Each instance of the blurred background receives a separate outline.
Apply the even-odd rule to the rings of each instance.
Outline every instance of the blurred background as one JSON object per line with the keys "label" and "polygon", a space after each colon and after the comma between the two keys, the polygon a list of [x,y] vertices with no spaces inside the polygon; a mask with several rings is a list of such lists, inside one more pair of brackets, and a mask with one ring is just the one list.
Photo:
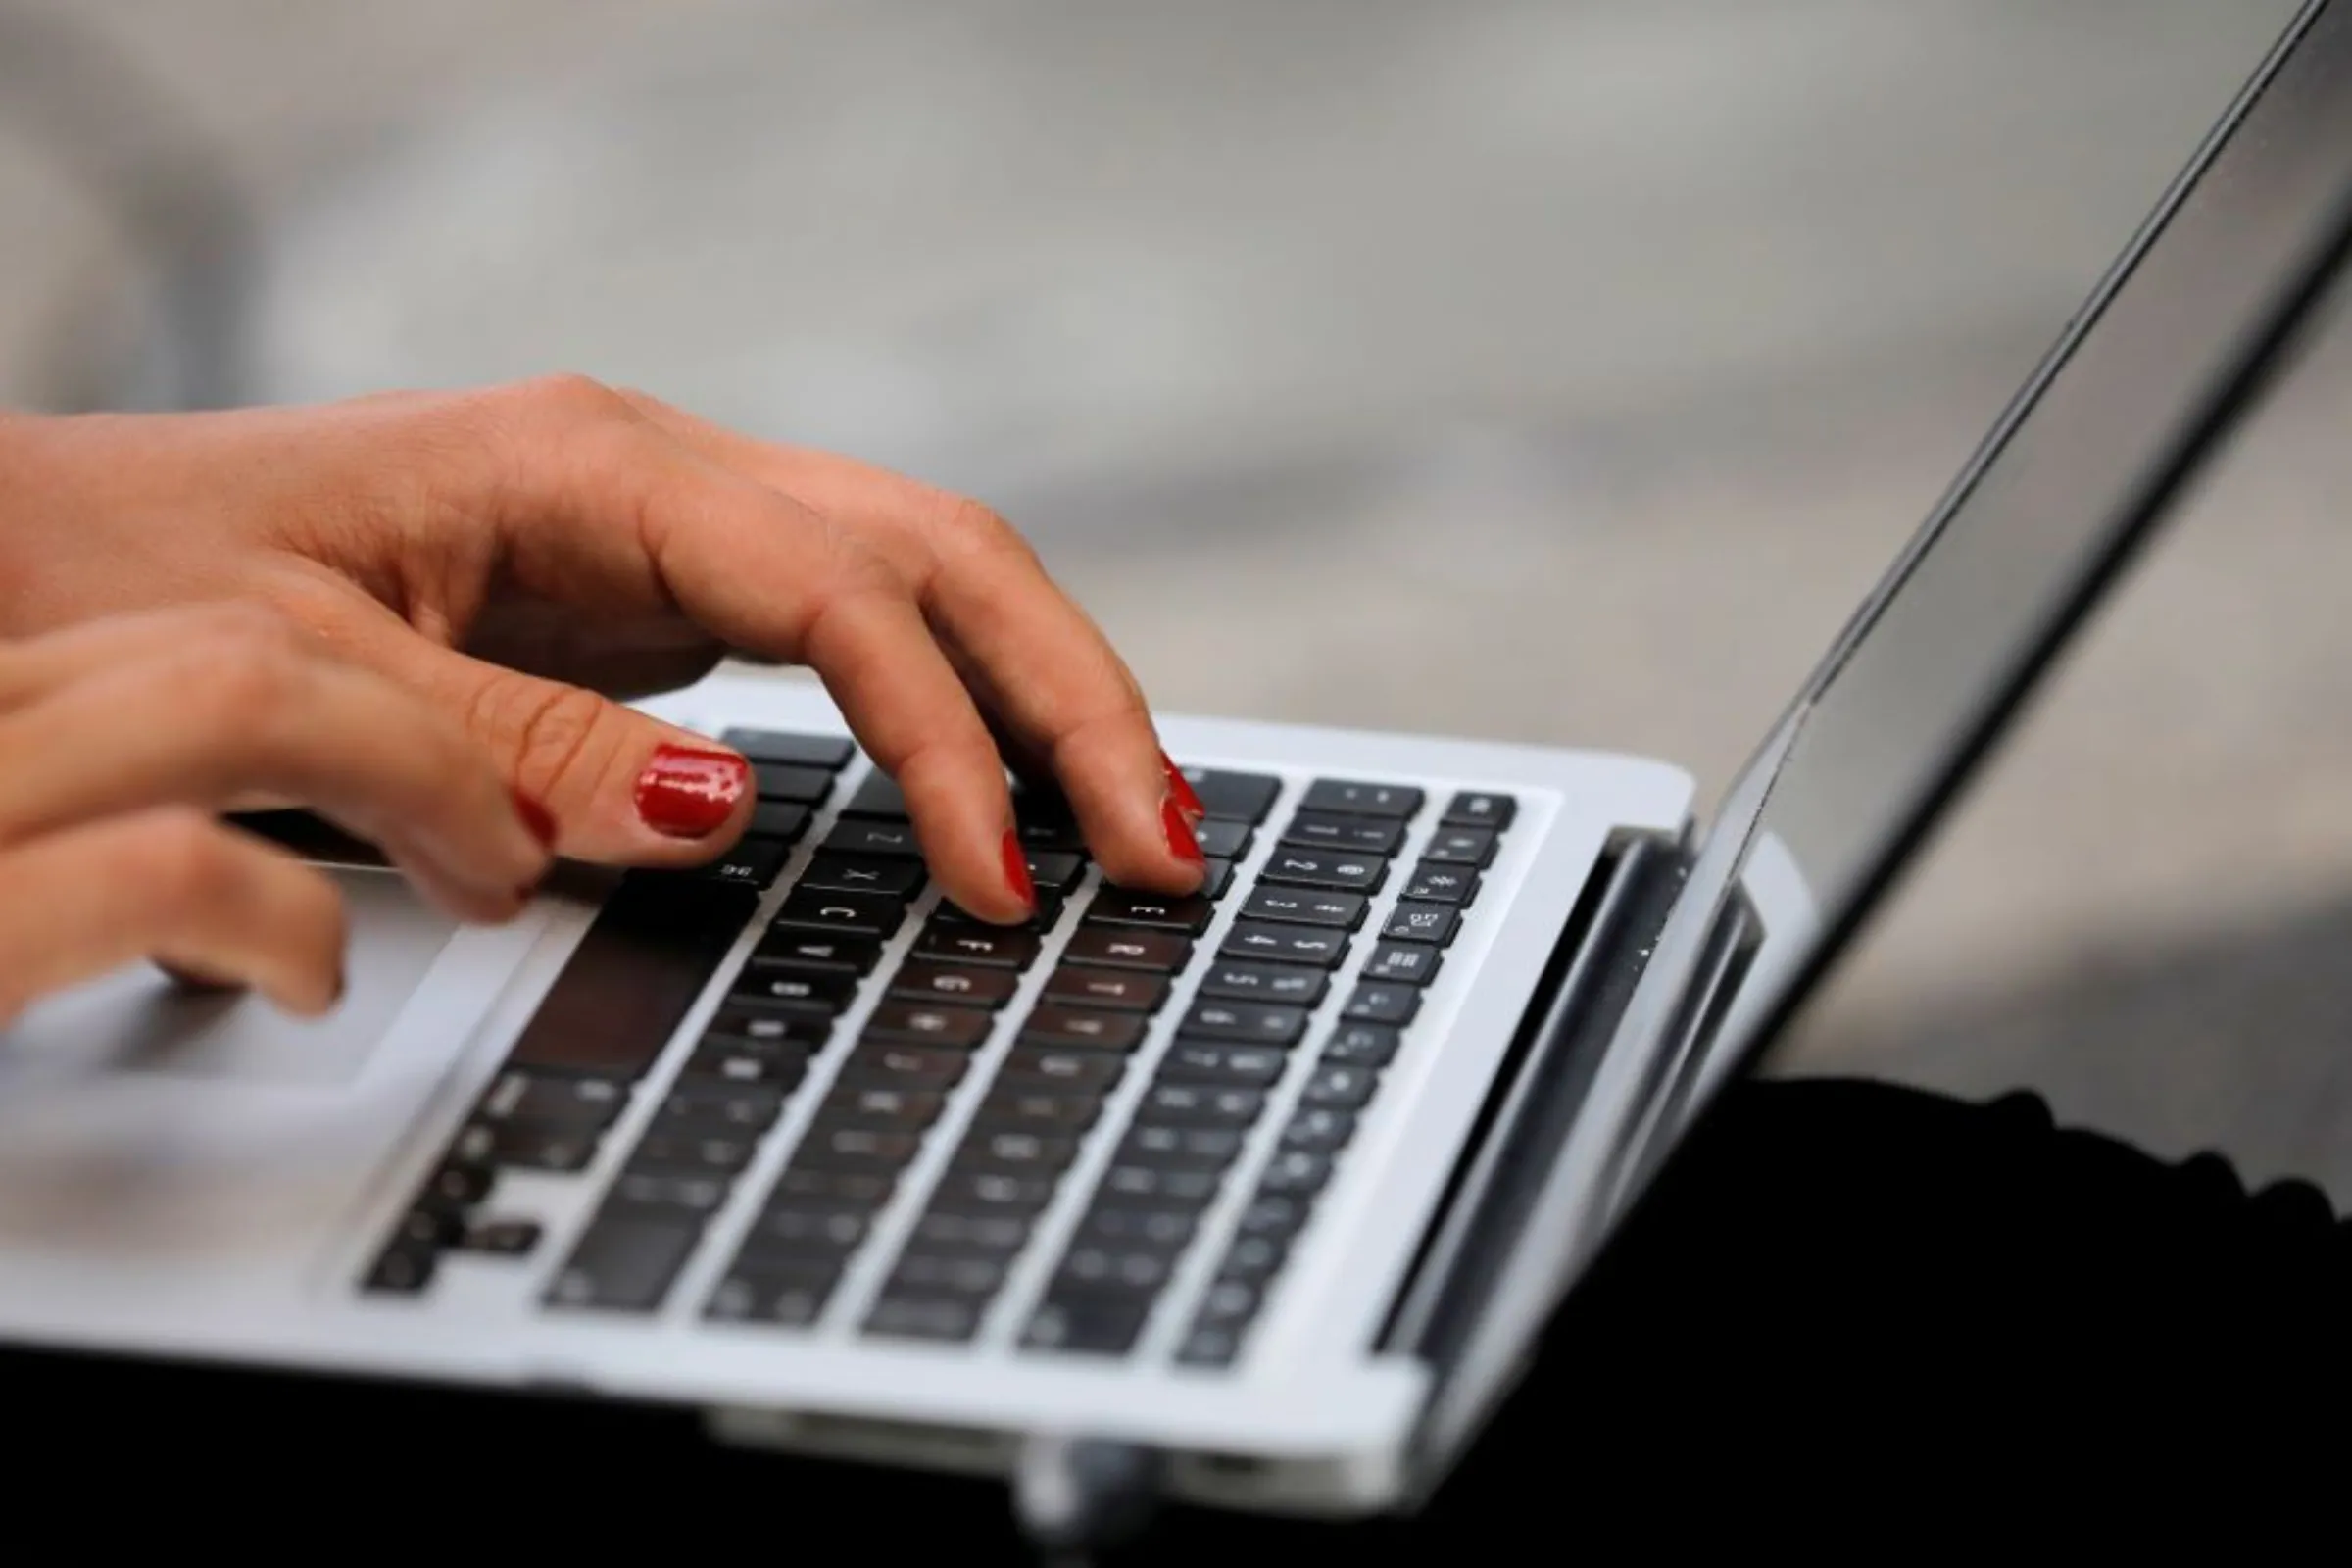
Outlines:
{"label": "blurred background", "polygon": [[[409,0],[398,6],[251,0],[0,0],[0,399],[49,409],[302,398],[574,369],[651,389],[756,432],[840,448],[982,496],[1023,524],[1168,708],[1657,753],[1720,787],[2295,9],[2290,0]],[[2337,331],[2115,605],[1808,1022],[1788,1063],[1981,1092],[2033,1084],[2071,1116],[2175,1152],[2221,1147],[2258,1175],[2299,1170],[2352,1193],[2352,633],[2338,608],[2352,556],[2352,332]]]}

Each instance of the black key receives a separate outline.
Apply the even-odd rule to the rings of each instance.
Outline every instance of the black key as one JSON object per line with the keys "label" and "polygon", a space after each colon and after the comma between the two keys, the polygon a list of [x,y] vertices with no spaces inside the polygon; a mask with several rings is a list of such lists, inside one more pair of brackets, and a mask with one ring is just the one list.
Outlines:
{"label": "black key", "polygon": [[960,1214],[927,1211],[915,1222],[908,1247],[929,1252],[1016,1253],[1026,1243],[1032,1227],[1029,1218],[1017,1215]]}
{"label": "black key", "polygon": [[969,1253],[925,1251],[911,1249],[895,1263],[886,1289],[892,1295],[933,1295],[972,1298],[983,1302],[1003,1286],[1007,1264],[999,1257]]}
{"label": "black key", "polygon": [[903,1295],[890,1294],[876,1300],[863,1328],[870,1335],[949,1342],[966,1341],[977,1329],[983,1303],[965,1297]]}
{"label": "black key", "polygon": [[1035,961],[1041,941],[1035,932],[995,926],[942,924],[935,921],[927,926],[915,944],[916,955],[958,962],[1021,970]]}
{"label": "black key", "polygon": [[919,858],[921,852],[911,825],[904,821],[845,817],[824,839],[822,848],[828,852]]}
{"label": "black key", "polygon": [[1074,823],[1066,820],[1023,821],[1016,817],[1015,829],[1020,843],[1025,850],[1053,853],[1084,854],[1086,849],[1082,834]]}
{"label": "black key", "polygon": [[1156,1292],[1166,1284],[1172,1261],[1165,1252],[1155,1250],[1124,1250],[1082,1245],[1072,1248],[1062,1261],[1055,1280],[1055,1293],[1109,1287],[1126,1291]]}
{"label": "black key", "polygon": [[1176,897],[1110,887],[1099,889],[1086,914],[1086,924],[1101,926],[1131,926],[1195,935],[1204,930],[1215,912],[1209,901],[1198,896]]}
{"label": "black key", "polygon": [[1222,1172],[1115,1162],[1105,1171],[1097,1201],[1122,1205],[1147,1204],[1197,1211],[1211,1201],[1222,1183]]}
{"label": "black key", "polygon": [[805,1004],[837,1012],[847,1007],[856,998],[859,976],[843,969],[811,967],[781,963],[764,963],[745,969],[730,997]]}
{"label": "black key", "polygon": [[1030,918],[1008,926],[979,919],[954,902],[943,900],[934,912],[935,922],[942,925],[974,926],[1040,934],[1051,931],[1058,921],[1064,906],[1063,895],[1048,891],[1036,893],[1034,906],[1035,912]]}
{"label": "black key", "polygon": [[788,847],[795,845],[806,832],[811,819],[811,811],[806,807],[784,802],[763,801],[756,803],[750,823],[746,829],[746,838],[779,841]]}
{"label": "black key", "polygon": [[1387,876],[1388,861],[1380,857],[1361,855],[1343,850],[1283,846],[1273,851],[1259,876],[1262,883],[1367,893],[1377,892]]}
{"label": "black key", "polygon": [[786,898],[771,924],[771,929],[814,930],[829,934],[870,937],[877,940],[888,940],[904,921],[906,906],[899,899],[882,895],[798,888]]}
{"label": "black key", "polygon": [[1383,935],[1390,939],[1433,944],[1441,947],[1450,943],[1459,928],[1462,913],[1457,907],[1440,904],[1400,903],[1392,911],[1383,929]]}
{"label": "black key", "polygon": [[1297,1198],[1272,1195],[1256,1195],[1243,1210],[1237,1223],[1238,1234],[1287,1241],[1302,1229],[1310,1213],[1309,1204]]}
{"label": "black key", "polygon": [[751,1001],[730,1001],[713,1018],[704,1040],[728,1039],[773,1044],[796,1043],[819,1048],[830,1039],[835,1014],[819,1006]]}
{"label": "black key", "polygon": [[1495,848],[1495,836],[1492,831],[1479,829],[1441,828],[1424,852],[1424,861],[1483,869],[1492,863]]}
{"label": "black key", "polygon": [[746,728],[731,728],[722,735],[721,742],[756,762],[770,762],[820,768],[837,772],[847,764],[854,754],[854,742],[844,737],[797,734]]}
{"label": "black key", "polygon": [[652,1133],[642,1139],[629,1157],[630,1169],[686,1176],[703,1175],[730,1176],[739,1173],[749,1164],[758,1147],[756,1139],[748,1136],[700,1136],[672,1133]]}
{"label": "black key", "polygon": [[768,1086],[684,1081],[673,1086],[655,1125],[663,1133],[677,1133],[677,1126],[662,1126],[662,1121],[719,1128],[761,1130],[772,1125],[782,1111],[783,1092]]}
{"label": "black key", "polygon": [[395,1228],[394,1245],[406,1244],[416,1248],[442,1249],[456,1245],[467,1228],[467,1221],[459,1211],[423,1204],[410,1211]]}
{"label": "black key", "polygon": [[1006,1055],[998,1075],[997,1086],[1022,1090],[1105,1092],[1124,1073],[1125,1057],[1120,1054],[1094,1049],[1051,1050],[1027,1046],[1018,1046]]}
{"label": "black key", "polygon": [[1505,794],[1466,791],[1455,794],[1441,819],[1444,826],[1485,828],[1499,832],[1510,825],[1515,815],[1516,800]]}
{"label": "black key", "polygon": [[1287,1257],[1288,1248],[1285,1242],[1265,1237],[1242,1237],[1237,1239],[1220,1263],[1217,1276],[1220,1280],[1233,1279],[1261,1285],[1278,1271]]}
{"label": "black key", "polygon": [[876,1007],[865,1024],[862,1038],[867,1041],[893,1041],[968,1050],[985,1042],[994,1024],[994,1014],[979,1008],[887,1001]]}
{"label": "black key", "polygon": [[789,1167],[779,1175],[767,1199],[768,1206],[811,1205],[870,1212],[888,1201],[896,1187],[896,1175],[888,1172],[850,1172]]}
{"label": "black key", "polygon": [[802,1328],[817,1321],[838,1280],[841,1266],[835,1260],[812,1258],[788,1262],[770,1258],[737,1260],[712,1296],[705,1311],[713,1320]]}
{"label": "black key", "polygon": [[1084,877],[1087,862],[1084,857],[1073,853],[1032,850],[1026,853],[1026,865],[1034,887],[1041,892],[1050,892],[1067,896]]}
{"label": "black key", "polygon": [[987,1170],[1019,1175],[1056,1173],[1065,1170],[1075,1156],[1078,1145],[1074,1139],[998,1128],[975,1128],[957,1149],[950,1167],[964,1172]]}
{"label": "black key", "polygon": [[1311,1008],[1326,995],[1330,977],[1321,970],[1237,960],[1220,959],[1210,967],[1200,982],[1200,995],[1205,998],[1281,1002]]}
{"label": "black key", "polygon": [[1317,928],[1286,926],[1255,922],[1237,922],[1230,930],[1220,951],[1221,956],[1317,965],[1326,969],[1336,968],[1346,957],[1349,944],[1347,935]]}
{"label": "black key", "polygon": [[402,1240],[387,1248],[371,1266],[363,1283],[363,1289],[371,1294],[394,1295],[416,1295],[428,1287],[436,1270],[440,1254],[438,1248]]}
{"label": "black key", "polygon": [[754,771],[758,796],[762,801],[780,801],[803,805],[813,805],[824,800],[834,786],[834,774],[828,770],[803,767],[771,762],[754,761]]}
{"label": "black key", "polygon": [[1022,1174],[986,1170],[958,1170],[951,1168],[942,1175],[930,1199],[930,1211],[967,1216],[1000,1215],[1032,1216],[1051,1202],[1058,1180],[1052,1174]]}
{"label": "black key", "polygon": [[1040,1306],[1025,1329],[1021,1344],[1027,1348],[1082,1354],[1123,1355],[1132,1348],[1148,1318],[1152,1298],[1150,1295],[1073,1292],[1057,1293]]}
{"label": "black key", "polygon": [[524,1257],[537,1247],[542,1234],[542,1227],[535,1221],[513,1218],[488,1218],[467,1227],[457,1245],[464,1251],[484,1256]]}
{"label": "black key", "polygon": [[1418,943],[1384,942],[1376,947],[1363,971],[1363,978],[1370,980],[1415,986],[1428,985],[1435,977],[1443,963],[1443,956],[1436,948]]}
{"label": "black key", "polygon": [[1332,1170],[1332,1160],[1328,1154],[1294,1148],[1279,1152],[1261,1176],[1258,1191],[1269,1195],[1310,1197],[1318,1192],[1328,1183]]}
{"label": "black key", "polygon": [[1323,779],[1311,782],[1300,803],[1300,809],[1350,813],[1404,820],[1418,813],[1424,800],[1424,792],[1417,787]]}
{"label": "black key", "polygon": [[1220,898],[1231,888],[1234,872],[1234,862],[1229,858],[1210,857],[1204,860],[1203,879],[1198,896],[1214,901]]}
{"label": "black key", "polygon": [[896,781],[877,769],[868,773],[843,808],[844,817],[874,818],[906,822],[910,814],[903,793]]}
{"label": "black key", "polygon": [[1378,1074],[1367,1068],[1345,1066],[1321,1066],[1309,1078],[1302,1092],[1302,1102],[1305,1105],[1359,1109],[1368,1102],[1378,1084]]}
{"label": "black key", "polygon": [[479,1203],[488,1194],[495,1178],[493,1168],[477,1160],[452,1160],[442,1165],[428,1178],[418,1199],[419,1203],[447,1210],[462,1210]]}
{"label": "black key", "polygon": [[749,969],[756,970],[769,963],[783,963],[799,969],[822,968],[858,976],[871,972],[880,956],[883,944],[872,938],[829,935],[788,929],[768,931],[755,951]]}
{"label": "black key", "polygon": [[691,1254],[702,1233],[702,1217],[685,1211],[632,1212],[624,1216],[599,1217],[582,1236],[546,1296],[549,1305],[639,1313],[655,1309]]}
{"label": "black key", "polygon": [[1049,1049],[1088,1049],[1117,1052],[1130,1051],[1141,1041],[1147,1019],[1138,1013],[1086,1009],[1049,1004],[1038,1006],[1029,1016],[1019,1036],[1021,1045]]}
{"label": "black key", "polygon": [[1239,859],[1247,855],[1254,837],[1251,825],[1248,822],[1211,816],[1196,825],[1194,830],[1197,843],[1205,857]]}
{"label": "black key", "polygon": [[1063,954],[1065,961],[1108,967],[1149,970],[1170,975],[1186,967],[1194,949],[1190,940],[1164,932],[1081,925],[1070,937]]}
{"label": "black key", "polygon": [[854,1251],[869,1232],[869,1211],[859,1208],[799,1203],[771,1204],[757,1217],[743,1244],[742,1262],[758,1259],[824,1259]]}
{"label": "black key", "polygon": [[653,1064],[757,909],[757,895],[747,888],[720,887],[688,879],[629,878],[609,898],[508,1056],[510,1066],[589,1072],[626,1079],[640,1076]]}
{"label": "black key", "polygon": [[962,1006],[992,1009],[1000,1007],[1011,998],[1019,984],[1018,974],[1008,970],[979,966],[910,961],[903,965],[889,983],[889,996],[911,1001],[950,1003]]}
{"label": "black key", "polygon": [[836,1080],[836,1084],[933,1090],[944,1092],[959,1083],[969,1066],[969,1054],[962,1051],[875,1043],[861,1046],[849,1056]]}
{"label": "black key", "polygon": [[1401,894],[1404,900],[1466,906],[1473,902],[1482,880],[1476,871],[1425,861],[1415,871]]}
{"label": "black key", "polygon": [[723,1205],[732,1184],[725,1177],[677,1175],[624,1169],[613,1185],[598,1223],[621,1216],[621,1211],[677,1211],[704,1217]]}
{"label": "black key", "polygon": [[1203,1324],[1237,1327],[1248,1322],[1255,1315],[1262,1298],[1262,1292],[1255,1286],[1239,1280],[1215,1282],[1205,1297],[1198,1320]]}
{"label": "black key", "polygon": [[1263,821],[1279,795],[1282,781],[1274,776],[1183,767],[1183,773],[1208,818],[1234,819],[1251,827]]}
{"label": "black key", "polygon": [[1304,1035],[1308,1014],[1304,1007],[1274,1004],[1205,1000],[1195,1004],[1185,1016],[1178,1032],[1183,1037],[1279,1047],[1294,1045]]}
{"label": "black key", "polygon": [[1323,1050],[1320,1058],[1322,1064],[1377,1069],[1385,1066],[1393,1059],[1400,1046],[1400,1034],[1395,1026],[1378,1022],[1350,1021],[1343,1023]]}
{"label": "black key", "polygon": [[1283,845],[1325,849],[1360,856],[1386,856],[1394,853],[1403,838],[1404,823],[1376,817],[1360,817],[1301,811],[1284,828]]}
{"label": "black key", "polygon": [[629,1093],[626,1083],[615,1079],[567,1074],[547,1075],[509,1071],[499,1076],[474,1112],[476,1121],[489,1123],[554,1125],[597,1133],[610,1125],[626,1105]]}
{"label": "black key", "polygon": [[1087,1211],[1078,1230],[1081,1237],[1114,1246],[1139,1246],[1179,1250],[1188,1244],[1197,1226],[1197,1216],[1193,1211],[1139,1207],[1104,1206],[1098,1204]]}
{"label": "black key", "polygon": [[1356,1114],[1351,1111],[1327,1107],[1307,1106],[1297,1111],[1284,1129],[1281,1139],[1281,1148],[1319,1153],[1332,1153],[1343,1148],[1351,1138],[1356,1126]]}
{"label": "black key", "polygon": [[1207,1124],[1247,1127],[1262,1112],[1265,1097],[1259,1090],[1182,1082],[1156,1082],[1151,1086],[1137,1113],[1139,1119],[1190,1125]]}
{"label": "black key", "polygon": [[1181,1365],[1204,1369],[1219,1369],[1231,1366],[1239,1355],[1240,1338],[1232,1329],[1218,1326],[1196,1326],[1189,1333],[1177,1351],[1176,1360]]}
{"label": "black key", "polygon": [[[481,1156],[496,1167],[568,1173],[583,1169],[593,1158],[599,1144],[595,1130],[522,1124],[492,1128],[486,1150],[480,1150]],[[468,1154],[476,1153],[469,1132],[460,1139],[461,1151]]]}
{"label": "black key", "polygon": [[936,1121],[946,1101],[942,1093],[886,1087],[838,1085],[827,1095],[818,1118],[831,1125],[853,1125],[887,1130],[920,1132]]}
{"label": "black key", "polygon": [[1242,917],[1285,923],[1312,925],[1351,931],[1362,923],[1368,901],[1359,894],[1276,887],[1260,887],[1250,894],[1242,906]]}
{"label": "black key", "polygon": [[1064,963],[1050,976],[1045,988],[1046,998],[1095,1007],[1151,1013],[1165,1002],[1169,987],[1167,977],[1150,972],[1113,970]]}
{"label": "black key", "polygon": [[1421,1005],[1422,993],[1416,986],[1375,982],[1358,985],[1343,1011],[1343,1017],[1347,1020],[1400,1025],[1411,1022]]}
{"label": "black key", "polygon": [[792,849],[787,841],[747,835],[716,858],[701,868],[701,874],[716,882],[740,885],[763,891],[772,885],[789,858]]}
{"label": "black key", "polygon": [[1225,1127],[1145,1125],[1131,1129],[1115,1156],[1120,1163],[1178,1169],[1221,1170],[1238,1156],[1245,1138],[1241,1129]]}
{"label": "black key", "polygon": [[901,900],[911,899],[921,891],[928,877],[922,861],[897,857],[828,853],[817,854],[796,883],[796,888],[878,894]]}
{"label": "black key", "polygon": [[1159,1066],[1159,1082],[1256,1088],[1269,1087],[1280,1079],[1290,1059],[1285,1052],[1271,1047],[1202,1044],[1180,1039],[1173,1045]]}
{"label": "black key", "polygon": [[975,1111],[975,1125],[1011,1127],[1075,1134],[1090,1128],[1099,1117],[1102,1106],[1101,1099],[1095,1095],[1009,1091],[997,1086]]}
{"label": "black key", "polygon": [[788,1092],[805,1078],[809,1057],[809,1047],[798,1042],[763,1042],[719,1037],[703,1040],[683,1070],[686,1077],[745,1084],[764,1084]]}
{"label": "black key", "polygon": [[845,1173],[895,1174],[903,1170],[920,1149],[921,1136],[850,1125],[819,1124],[811,1127],[792,1156],[792,1164],[804,1169]]}

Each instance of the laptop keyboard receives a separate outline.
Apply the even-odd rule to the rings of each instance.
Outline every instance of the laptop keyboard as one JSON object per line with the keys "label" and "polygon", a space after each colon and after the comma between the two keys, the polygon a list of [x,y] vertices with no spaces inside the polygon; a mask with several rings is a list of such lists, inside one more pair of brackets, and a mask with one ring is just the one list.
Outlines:
{"label": "laptop keyboard", "polygon": [[[1023,1349],[1042,1354],[1126,1355],[1181,1272],[1199,1288],[1174,1352],[1182,1365],[1230,1366],[1461,928],[1516,805],[1508,795],[1468,792],[1435,804],[1413,786],[1318,778],[1278,821],[1279,777],[1187,769],[1209,816],[1198,831],[1210,870],[1202,892],[1179,899],[1102,885],[1059,804],[1021,796],[1015,809],[1041,911],[1027,927],[989,926],[925,894],[928,880],[897,787],[869,772],[794,880],[544,1290],[549,1311],[645,1315],[662,1308],[798,1096],[821,1095],[697,1311],[716,1322],[804,1331],[847,1309],[867,1338],[956,1343],[975,1338],[1032,1253],[1048,1257],[1009,1330]],[[421,1295],[451,1250],[524,1258],[538,1248],[537,1226],[489,1202],[502,1170],[576,1175],[589,1169],[773,889],[855,758],[847,740],[737,730],[725,738],[754,760],[761,798],[750,832],[724,858],[695,873],[636,873],[623,878],[362,1284],[370,1294]],[[1241,1164],[1256,1171],[1214,1260],[1194,1257],[1196,1241]],[[1138,1062],[1156,1021],[1174,1010],[1173,1036],[1147,1069]],[[1084,1184],[1075,1218],[1041,1229],[1064,1189]],[[871,999],[853,1040],[840,1019]],[[916,919],[903,957],[886,956]]]}

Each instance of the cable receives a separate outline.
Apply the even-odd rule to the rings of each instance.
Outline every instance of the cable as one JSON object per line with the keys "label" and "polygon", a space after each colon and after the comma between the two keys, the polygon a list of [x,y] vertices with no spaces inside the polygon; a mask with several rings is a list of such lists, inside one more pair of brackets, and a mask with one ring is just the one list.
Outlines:
{"label": "cable", "polygon": [[1023,1450],[1014,1480],[1014,1505],[1023,1533],[1038,1552],[1042,1568],[1091,1568],[1100,1553],[1128,1543],[1147,1525],[1157,1501],[1162,1463],[1157,1452],[1135,1445],[1095,1440],[1043,1437],[1032,1440]]}

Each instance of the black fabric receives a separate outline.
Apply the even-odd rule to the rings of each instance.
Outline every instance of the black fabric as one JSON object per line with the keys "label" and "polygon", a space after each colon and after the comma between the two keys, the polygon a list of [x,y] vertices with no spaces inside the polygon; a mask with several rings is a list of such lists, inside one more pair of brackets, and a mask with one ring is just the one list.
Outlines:
{"label": "black fabric", "polygon": [[[1804,1081],[1741,1085],[1675,1165],[1549,1333],[1538,1367],[1441,1495],[1418,1519],[1331,1527],[1171,1511],[1121,1561],[1446,1561],[1469,1552],[1550,1557],[1716,1536],[1815,1544],[1838,1537],[1915,1544],[1988,1526],[2044,1528],[2060,1512],[2102,1533],[2179,1530],[2217,1512],[2244,1534],[2338,1516],[2332,1472],[2352,1393],[2352,1237],[2317,1189],[2294,1182],[2250,1195],[2220,1158],[2166,1165],[2107,1137],[2059,1129],[2029,1096],[1979,1105],[1869,1082]],[[1002,1488],[711,1448],[688,1414],[16,1353],[0,1369],[12,1450],[6,1520],[26,1560],[99,1560],[131,1548],[230,1542],[263,1560],[376,1547],[458,1560],[493,1537],[529,1547],[542,1561],[753,1547],[798,1560],[1022,1562]]]}

